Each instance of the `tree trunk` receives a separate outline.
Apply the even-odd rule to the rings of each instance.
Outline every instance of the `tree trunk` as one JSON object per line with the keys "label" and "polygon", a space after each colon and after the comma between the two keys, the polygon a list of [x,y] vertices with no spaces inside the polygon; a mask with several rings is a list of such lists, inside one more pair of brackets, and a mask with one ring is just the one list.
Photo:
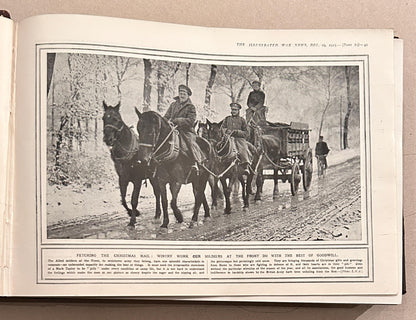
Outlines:
{"label": "tree trunk", "polygon": [[246,82],[243,82],[243,83],[239,90],[237,95],[235,103],[236,101],[237,103],[242,100],[241,99],[242,93],[243,93],[246,86]]}
{"label": "tree trunk", "polygon": [[158,84],[157,93],[158,97],[157,106],[157,110],[158,112],[162,112],[164,111],[163,104],[164,106],[164,101],[165,85],[164,85],[160,83]]}
{"label": "tree trunk", "polygon": [[346,66],[345,68],[345,72],[347,91],[347,111],[345,115],[344,122],[344,130],[343,137],[344,149],[345,149],[349,148],[348,143],[348,133],[349,119],[353,106],[351,102],[350,91],[350,67]]}
{"label": "tree trunk", "polygon": [[189,70],[191,66],[191,63],[188,63],[186,66],[186,86],[189,86]]}
{"label": "tree trunk", "polygon": [[210,76],[206,87],[204,105],[205,110],[207,117],[210,113],[210,104],[212,92],[212,90],[215,80],[217,72],[217,66],[215,65],[211,65],[211,67]]}
{"label": "tree trunk", "polygon": [[330,105],[331,95],[331,67],[328,67],[328,74],[327,91],[326,104],[324,109],[322,113],[320,125],[319,130],[319,136],[323,135],[322,134],[322,130],[325,117],[325,115]]}
{"label": "tree trunk", "polygon": [[148,59],[143,59],[144,65],[144,80],[143,101],[143,111],[148,111],[150,110],[151,98],[151,94],[152,86],[151,81],[152,65],[150,60]]}
{"label": "tree trunk", "polygon": [[64,131],[69,119],[67,115],[61,117],[59,129],[57,133],[57,139],[55,153],[55,165],[54,170],[56,178],[59,182],[65,185],[68,184],[67,180],[67,176],[63,173],[60,159],[61,155],[62,147],[64,139]]}
{"label": "tree trunk", "polygon": [[54,65],[56,56],[56,53],[48,53],[47,56],[47,96],[49,93],[50,87],[54,69]]}

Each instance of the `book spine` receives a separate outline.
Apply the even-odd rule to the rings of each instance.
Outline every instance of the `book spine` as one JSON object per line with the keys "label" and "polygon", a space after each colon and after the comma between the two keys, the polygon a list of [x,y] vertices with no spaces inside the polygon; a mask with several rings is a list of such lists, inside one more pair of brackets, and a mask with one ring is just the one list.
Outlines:
{"label": "book spine", "polygon": [[11,240],[13,205],[13,195],[14,169],[14,111],[15,73],[16,49],[15,45],[16,41],[16,24],[10,19],[0,16],[0,121],[0,241],[1,251],[0,260],[1,266],[0,293],[3,297],[9,295],[10,284],[9,280],[11,256]]}

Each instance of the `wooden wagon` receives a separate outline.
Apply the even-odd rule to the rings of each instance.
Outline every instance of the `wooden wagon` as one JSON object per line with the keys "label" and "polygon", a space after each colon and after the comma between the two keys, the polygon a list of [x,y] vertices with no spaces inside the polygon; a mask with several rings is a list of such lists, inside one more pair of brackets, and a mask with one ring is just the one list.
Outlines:
{"label": "wooden wagon", "polygon": [[282,142],[282,156],[278,162],[279,163],[274,163],[274,171],[271,175],[267,170],[263,170],[263,179],[276,179],[277,174],[277,179],[283,182],[289,182],[291,187],[291,192],[293,196],[297,194],[301,180],[305,191],[309,190],[312,181],[313,163],[312,151],[309,145],[309,125],[305,123],[291,122],[290,124],[278,123],[269,123],[269,126],[262,128],[264,133],[267,134],[278,135]]}

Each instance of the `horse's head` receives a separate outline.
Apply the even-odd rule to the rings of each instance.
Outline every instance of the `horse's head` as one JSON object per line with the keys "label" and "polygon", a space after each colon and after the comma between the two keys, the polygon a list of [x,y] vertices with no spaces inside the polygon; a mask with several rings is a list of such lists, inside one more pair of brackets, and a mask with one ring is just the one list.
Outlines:
{"label": "horse's head", "polygon": [[153,153],[155,149],[161,133],[162,125],[164,119],[157,113],[153,111],[149,111],[141,113],[136,107],[135,111],[139,119],[137,125],[137,130],[139,134],[139,139],[138,160],[147,163],[149,163],[152,157]]}
{"label": "horse's head", "polygon": [[104,114],[102,120],[103,118],[103,139],[107,146],[112,147],[117,139],[118,139],[122,129],[123,129],[124,123],[122,119],[119,111],[120,107],[120,102],[115,106],[109,106],[103,101]]}
{"label": "horse's head", "polygon": [[218,142],[222,140],[223,134],[221,130],[222,121],[218,123],[212,122],[211,123],[208,119],[207,122],[207,135],[208,139],[213,140]]}
{"label": "horse's head", "polygon": [[198,122],[197,130],[197,134],[201,137],[208,139],[208,122],[206,123]]}

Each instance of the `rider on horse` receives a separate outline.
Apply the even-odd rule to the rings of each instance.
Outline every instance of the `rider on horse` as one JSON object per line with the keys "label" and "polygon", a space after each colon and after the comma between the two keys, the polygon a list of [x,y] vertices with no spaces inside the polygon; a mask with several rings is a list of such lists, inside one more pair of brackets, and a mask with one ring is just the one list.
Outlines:
{"label": "rider on horse", "polygon": [[201,150],[196,141],[197,136],[194,130],[194,125],[196,118],[196,110],[190,99],[192,92],[188,86],[181,84],[178,88],[179,93],[174,102],[170,105],[164,117],[176,125],[185,142],[185,146],[181,146],[182,152],[186,147],[190,151],[189,153],[192,158],[191,160],[195,162],[192,167],[198,174],[199,170],[199,167],[204,159]]}
{"label": "rider on horse", "polygon": [[251,91],[248,97],[247,102],[248,109],[246,111],[246,119],[248,124],[252,121],[257,125],[262,126],[266,124],[266,115],[267,107],[263,105],[265,101],[265,93],[259,89],[261,84],[259,81],[253,81],[251,85],[252,85],[253,91]]}
{"label": "rider on horse", "polygon": [[237,103],[230,103],[231,111],[231,116],[227,116],[222,122],[221,130],[226,134],[231,134],[232,137],[234,137],[236,147],[240,158],[241,164],[244,168],[244,174],[249,175],[249,166],[252,161],[252,155],[249,149],[247,141],[248,135],[248,130],[246,120],[239,115],[241,105]]}

